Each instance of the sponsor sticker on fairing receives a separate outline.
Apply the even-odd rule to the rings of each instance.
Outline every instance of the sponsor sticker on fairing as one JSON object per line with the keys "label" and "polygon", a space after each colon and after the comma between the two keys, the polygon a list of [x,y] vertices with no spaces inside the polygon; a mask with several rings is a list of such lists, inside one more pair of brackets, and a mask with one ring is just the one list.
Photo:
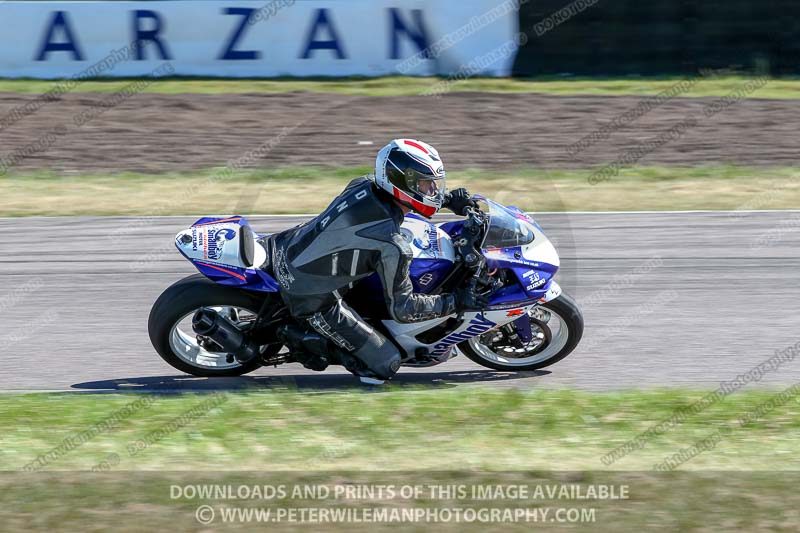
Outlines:
{"label": "sponsor sticker on fairing", "polygon": [[205,240],[204,251],[204,259],[217,260],[221,259],[226,242],[231,240],[236,236],[236,232],[232,229],[228,228],[214,229],[216,228],[208,228],[206,231],[207,236]]}
{"label": "sponsor sticker on fairing", "polygon": [[438,356],[447,352],[453,345],[463,341],[482,334],[497,326],[496,323],[486,318],[483,314],[479,314],[471,320],[467,328],[459,332],[449,335],[440,341],[435,345],[433,350],[429,355],[434,356]]}
{"label": "sponsor sticker on fairing", "polygon": [[523,274],[523,277],[527,277],[530,279],[527,279],[528,284],[526,287],[526,291],[531,291],[545,284],[547,280],[546,279],[542,279],[537,271],[531,270]]}
{"label": "sponsor sticker on fairing", "polygon": [[424,233],[425,239],[424,245],[425,245],[424,249],[437,256],[440,254],[439,237],[437,227],[433,224],[428,224],[428,225]]}

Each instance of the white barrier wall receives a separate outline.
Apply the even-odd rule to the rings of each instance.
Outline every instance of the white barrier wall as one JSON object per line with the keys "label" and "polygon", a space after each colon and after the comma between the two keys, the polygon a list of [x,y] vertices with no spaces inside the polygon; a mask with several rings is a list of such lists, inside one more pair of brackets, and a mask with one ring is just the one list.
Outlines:
{"label": "white barrier wall", "polygon": [[238,77],[384,75],[509,75],[517,47],[517,0],[320,0],[216,1],[168,0],[155,2],[0,2],[0,77],[61,78],[99,76],[139,76],[151,73],[168,60],[177,75]]}

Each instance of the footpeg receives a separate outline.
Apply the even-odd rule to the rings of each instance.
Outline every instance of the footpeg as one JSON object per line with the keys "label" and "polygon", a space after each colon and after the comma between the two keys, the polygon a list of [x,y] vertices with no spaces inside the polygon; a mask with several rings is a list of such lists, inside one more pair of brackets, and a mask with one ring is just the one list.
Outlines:
{"label": "footpeg", "polygon": [[385,384],[385,380],[378,379],[370,377],[363,376],[359,376],[360,381],[365,384],[372,385],[381,385]]}

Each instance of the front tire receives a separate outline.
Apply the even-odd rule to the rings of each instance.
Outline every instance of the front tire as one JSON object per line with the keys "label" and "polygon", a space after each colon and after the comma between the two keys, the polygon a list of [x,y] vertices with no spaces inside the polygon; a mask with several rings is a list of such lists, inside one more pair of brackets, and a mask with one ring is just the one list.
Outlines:
{"label": "front tire", "polygon": [[[258,358],[243,364],[236,362],[220,364],[211,357],[204,358],[176,353],[182,345],[188,354],[192,349],[188,340],[189,335],[176,330],[177,325],[191,317],[198,308],[205,307],[239,308],[257,316],[263,300],[254,295],[242,290],[217,284],[200,274],[194,274],[175,283],[164,291],[154,304],[148,319],[148,329],[151,342],[161,358],[173,367],[191,375],[202,377],[223,377],[238,376],[249,373],[261,366]],[[213,352],[202,351],[213,356]]]}
{"label": "front tire", "polygon": [[492,332],[459,343],[458,347],[471,360],[485,367],[503,371],[531,371],[549,366],[565,358],[576,348],[582,337],[584,326],[582,314],[574,299],[564,292],[559,297],[536,308],[542,309],[550,315],[550,320],[557,319],[558,330],[551,331],[549,323],[538,325],[532,319],[532,329],[538,328],[546,343],[531,355],[518,358],[492,348],[485,341],[486,337],[492,335]]}

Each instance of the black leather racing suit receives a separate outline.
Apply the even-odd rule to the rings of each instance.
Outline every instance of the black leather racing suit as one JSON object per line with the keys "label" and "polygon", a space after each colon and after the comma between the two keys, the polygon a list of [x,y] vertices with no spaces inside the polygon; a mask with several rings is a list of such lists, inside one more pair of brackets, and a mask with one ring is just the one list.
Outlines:
{"label": "black leather racing suit", "polygon": [[455,313],[455,298],[451,295],[427,295],[415,293],[409,277],[409,267],[412,257],[411,248],[399,231],[404,215],[389,194],[377,187],[369,176],[352,180],[342,193],[317,217],[303,224],[277,234],[271,237],[271,269],[281,288],[281,295],[295,318],[307,322],[313,329],[362,361],[372,373],[381,378],[390,377],[399,368],[400,354],[394,345],[370,326],[353,310],[342,301],[342,296],[359,280],[377,272],[381,280],[390,317],[399,322],[415,322]]}

